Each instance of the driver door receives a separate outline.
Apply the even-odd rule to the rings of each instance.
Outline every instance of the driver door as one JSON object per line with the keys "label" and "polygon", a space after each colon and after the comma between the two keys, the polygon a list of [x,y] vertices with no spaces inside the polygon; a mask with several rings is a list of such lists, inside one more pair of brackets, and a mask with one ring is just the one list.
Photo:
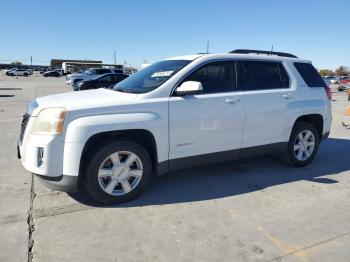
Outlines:
{"label": "driver door", "polygon": [[[201,82],[203,88],[203,92],[199,94],[179,96],[174,95],[170,97],[169,108],[169,137],[170,145],[169,160],[178,160],[193,156],[198,156],[200,161],[208,162],[225,160],[237,157],[242,143],[243,118],[244,98],[237,89],[236,72],[235,61],[221,61],[207,64],[201,67],[185,78],[179,86],[184,82],[189,81],[194,81]],[[177,169],[171,164],[177,162],[170,161],[170,169]],[[221,153],[214,156],[210,153]],[[207,159],[207,154],[211,154]]]}

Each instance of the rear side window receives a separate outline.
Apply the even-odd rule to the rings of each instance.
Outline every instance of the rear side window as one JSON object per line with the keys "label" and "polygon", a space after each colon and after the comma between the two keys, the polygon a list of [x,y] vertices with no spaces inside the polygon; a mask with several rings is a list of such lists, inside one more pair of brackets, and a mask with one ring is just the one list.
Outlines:
{"label": "rear side window", "polygon": [[261,90],[274,89],[289,88],[289,78],[284,68],[280,62],[258,61],[237,61],[238,65],[238,77],[239,85],[245,89],[243,90]]}
{"label": "rear side window", "polygon": [[299,63],[294,63],[294,65],[297,70],[305,82],[309,87],[326,87],[326,85],[324,81],[319,74],[312,64],[308,63],[301,63],[297,62]]}

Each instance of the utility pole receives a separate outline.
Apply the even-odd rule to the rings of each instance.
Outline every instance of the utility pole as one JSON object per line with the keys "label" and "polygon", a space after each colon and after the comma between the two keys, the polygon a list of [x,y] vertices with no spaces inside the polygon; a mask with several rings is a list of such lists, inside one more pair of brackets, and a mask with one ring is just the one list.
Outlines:
{"label": "utility pole", "polygon": [[32,69],[32,55],[30,58],[31,67]]}
{"label": "utility pole", "polygon": [[206,52],[208,55],[209,51],[209,41],[207,41],[207,48]]}
{"label": "utility pole", "polygon": [[116,50],[114,50],[114,65],[116,65]]}

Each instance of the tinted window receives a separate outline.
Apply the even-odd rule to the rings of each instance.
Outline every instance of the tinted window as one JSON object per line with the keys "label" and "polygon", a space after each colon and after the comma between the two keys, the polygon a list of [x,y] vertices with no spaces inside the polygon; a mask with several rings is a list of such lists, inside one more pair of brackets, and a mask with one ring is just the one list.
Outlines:
{"label": "tinted window", "polygon": [[109,73],[112,71],[109,69],[98,69],[98,74],[102,74]]}
{"label": "tinted window", "polygon": [[114,75],[110,75],[112,74],[108,75],[107,75],[100,78],[100,81],[103,82],[114,82]]}
{"label": "tinted window", "polygon": [[246,90],[261,90],[270,89],[289,88],[289,79],[287,74],[284,68],[281,63],[277,62],[259,61],[237,61],[238,66],[239,70],[238,78],[240,87],[241,85]]}
{"label": "tinted window", "polygon": [[325,87],[326,85],[324,81],[319,74],[312,64],[308,63],[294,63],[295,67],[305,82],[309,87]]}
{"label": "tinted window", "polygon": [[123,80],[129,76],[122,74],[118,74],[116,75],[115,76],[116,82],[119,82]]}
{"label": "tinted window", "polygon": [[215,62],[204,66],[197,70],[185,79],[183,82],[188,81],[194,81],[201,82],[203,87],[203,93],[211,93],[226,92],[233,91],[236,86],[236,82],[235,63],[233,60],[228,62]]}

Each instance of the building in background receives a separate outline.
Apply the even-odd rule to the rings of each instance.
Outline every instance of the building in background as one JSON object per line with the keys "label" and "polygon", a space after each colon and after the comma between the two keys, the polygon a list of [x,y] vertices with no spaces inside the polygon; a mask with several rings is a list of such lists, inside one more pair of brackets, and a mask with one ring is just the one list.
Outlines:
{"label": "building in background", "polygon": [[53,68],[57,69],[61,69],[64,62],[68,62],[83,63],[89,63],[98,64],[102,64],[102,61],[86,60],[78,60],[62,59],[51,59],[50,66]]}

